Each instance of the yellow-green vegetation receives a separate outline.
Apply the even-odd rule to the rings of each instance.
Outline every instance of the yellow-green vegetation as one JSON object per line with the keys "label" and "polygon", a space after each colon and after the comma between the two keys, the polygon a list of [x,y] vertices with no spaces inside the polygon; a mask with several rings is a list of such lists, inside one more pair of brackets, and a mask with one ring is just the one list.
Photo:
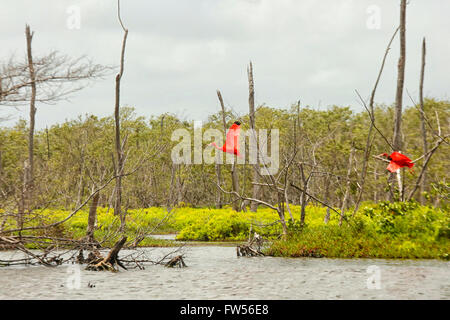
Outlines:
{"label": "yellow-green vegetation", "polygon": [[285,240],[277,240],[268,248],[266,253],[273,256],[302,257],[364,258],[388,258],[427,259],[432,258],[449,259],[450,247],[450,215],[448,210],[419,205],[415,202],[396,203],[382,202],[378,204],[365,204],[359,212],[340,227],[334,222],[327,225],[321,224],[309,214],[311,223],[301,230],[293,231]]}
{"label": "yellow-green vegetation", "polygon": [[[129,210],[126,220],[127,222],[126,235],[131,242],[142,232],[153,230],[163,218],[167,214],[164,208],[151,208],[143,209]],[[33,235],[63,238],[79,240],[86,236],[88,217],[88,209],[78,211],[75,215],[65,222],[54,227],[41,229],[37,234],[34,230]],[[119,231],[120,222],[119,217],[114,215],[114,210],[106,208],[97,208],[97,218],[96,229],[94,233],[95,239],[102,241],[104,246],[111,246],[117,241],[120,236]],[[63,209],[45,209],[41,210],[35,210],[32,215],[27,215],[28,222],[23,226],[27,227],[49,225],[63,220],[71,214],[71,211]],[[155,239],[150,237],[146,237],[140,242],[140,246],[152,247],[169,246],[176,246],[173,242],[161,239]],[[9,218],[5,223],[5,227],[9,229],[14,229],[16,224],[14,219]],[[22,235],[27,235],[30,231],[22,231]],[[35,246],[26,245],[30,248],[34,248]]]}
{"label": "yellow-green vegetation", "polygon": [[[168,218],[166,209],[157,207],[129,210],[126,220],[126,233],[131,240],[143,230],[154,230],[154,233],[177,233],[177,240],[202,241],[245,241],[248,237],[250,228],[272,241],[265,253],[273,256],[300,257],[306,256],[351,258],[356,257],[389,258],[448,258],[450,249],[450,215],[448,210],[419,205],[416,201],[391,203],[387,202],[374,203],[364,203],[359,211],[351,218],[351,210],[347,211],[348,221],[339,226],[339,216],[332,211],[328,224],[323,223],[327,208],[311,205],[306,208],[306,224],[302,229],[298,223],[300,216],[300,206],[290,206],[296,224],[292,223],[287,211],[289,234],[285,239],[280,239],[281,227],[277,222],[279,218],[276,212],[267,208],[259,208],[257,212],[237,212],[228,207],[222,209],[177,207]],[[97,208],[97,229],[94,236],[98,239],[108,238],[107,245],[116,240],[118,228],[120,224],[118,217],[114,216],[112,209]],[[54,230],[54,235],[76,239],[80,239],[86,235],[88,211],[81,211]],[[52,223],[63,219],[71,212],[64,210],[54,210],[46,209],[36,213],[40,221],[34,219],[35,223]],[[176,245],[170,241],[154,239],[147,237],[141,242],[140,246],[165,246]],[[160,223],[166,216],[165,223]]]}

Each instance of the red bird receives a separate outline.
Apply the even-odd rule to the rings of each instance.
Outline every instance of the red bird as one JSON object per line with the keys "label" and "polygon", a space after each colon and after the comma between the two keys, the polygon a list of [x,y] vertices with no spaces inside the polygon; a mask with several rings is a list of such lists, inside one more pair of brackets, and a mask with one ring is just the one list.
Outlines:
{"label": "red bird", "polygon": [[408,157],[398,152],[393,152],[390,156],[386,153],[381,154],[380,156],[388,157],[386,158],[391,161],[386,169],[393,173],[397,171],[400,168],[404,167],[408,167],[410,170],[410,172],[412,172],[412,168],[414,164]]}
{"label": "red bird", "polygon": [[235,121],[233,125],[231,126],[227,132],[226,136],[226,140],[225,144],[221,147],[220,147],[214,142],[213,142],[209,145],[212,145],[219,150],[239,156],[241,156],[240,152],[239,151],[239,145],[238,141],[240,132],[240,127],[241,123],[239,121]]}

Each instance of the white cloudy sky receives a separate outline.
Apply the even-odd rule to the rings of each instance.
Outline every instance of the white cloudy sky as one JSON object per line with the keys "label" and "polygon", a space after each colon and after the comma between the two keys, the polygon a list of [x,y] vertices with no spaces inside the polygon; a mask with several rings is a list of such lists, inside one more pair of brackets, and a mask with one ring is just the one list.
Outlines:
{"label": "white cloudy sky", "polygon": [[[349,105],[356,110],[361,109],[354,92],[355,88],[367,97],[373,85],[386,46],[398,23],[399,1],[387,0],[122,0],[122,17],[129,30],[122,94],[122,105],[134,106],[139,114],[147,116],[170,112],[188,119],[202,120],[219,109],[215,89],[221,89],[226,105],[242,115],[247,109],[247,92],[246,66],[249,60],[253,60],[257,103],[285,109],[299,99],[314,108],[325,108],[330,105]],[[96,62],[109,65],[118,65],[122,34],[116,15],[116,1],[112,0],[18,0],[12,1],[0,0],[0,60],[13,54],[24,56],[25,52],[24,26],[27,22],[35,32],[33,43],[36,56],[54,49],[74,56],[87,55]],[[450,18],[450,0],[410,0],[407,15],[407,49],[406,88],[416,97],[419,79],[421,38],[425,36],[428,44],[425,95],[448,99],[450,70]],[[88,112],[101,116],[112,114],[114,103],[114,74],[75,94],[69,102],[64,101],[54,105],[38,105],[37,124],[41,128]],[[392,103],[395,95],[396,69],[399,48],[397,38],[390,53],[377,97],[377,102]],[[79,7],[81,15],[80,29],[67,28],[68,10],[71,6]],[[369,29],[366,24],[371,15],[367,11],[372,5],[380,9],[380,29]],[[12,113],[14,121],[22,117],[26,118],[26,106],[22,111],[1,107],[0,116]]]}

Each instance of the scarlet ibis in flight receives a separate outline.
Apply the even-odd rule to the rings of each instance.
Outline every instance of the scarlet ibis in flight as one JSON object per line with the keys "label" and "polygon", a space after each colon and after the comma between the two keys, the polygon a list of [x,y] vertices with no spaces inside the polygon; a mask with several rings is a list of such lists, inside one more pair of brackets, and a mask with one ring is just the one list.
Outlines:
{"label": "scarlet ibis in flight", "polygon": [[406,156],[398,152],[393,152],[390,156],[386,153],[381,154],[380,156],[388,157],[386,158],[391,161],[386,169],[393,173],[397,171],[400,168],[405,167],[409,167],[411,173],[413,171],[411,170],[414,165],[414,163]]}
{"label": "scarlet ibis in flight", "polygon": [[220,147],[214,142],[211,143],[214,147],[221,151],[237,155],[237,156],[241,156],[240,152],[239,151],[239,143],[238,143],[240,131],[240,127],[241,123],[239,121],[235,121],[228,131],[227,131],[225,144],[221,147]]}

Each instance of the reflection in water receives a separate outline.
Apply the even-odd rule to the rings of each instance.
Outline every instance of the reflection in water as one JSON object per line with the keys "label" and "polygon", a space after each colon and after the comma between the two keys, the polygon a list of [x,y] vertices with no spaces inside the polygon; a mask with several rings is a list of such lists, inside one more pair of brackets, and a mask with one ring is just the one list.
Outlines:
{"label": "reflection in water", "polygon": [[[51,268],[38,266],[30,267],[0,267],[0,299],[201,299],[450,299],[450,262],[431,260],[420,260],[416,261],[368,259],[326,259],[302,258],[292,259],[268,257],[256,258],[237,258],[234,247],[186,247],[184,251],[188,268],[180,269],[172,269],[157,265],[150,265],[144,270],[121,271],[117,273],[81,271],[80,287],[69,285],[68,277],[73,277],[72,267],[66,266]],[[379,266],[380,289],[368,289],[367,280],[371,275],[367,268],[372,265]],[[173,249],[169,248],[147,248],[147,256],[157,259]],[[0,252],[0,259],[10,257],[12,252]],[[96,285],[89,288],[88,283]]]}

